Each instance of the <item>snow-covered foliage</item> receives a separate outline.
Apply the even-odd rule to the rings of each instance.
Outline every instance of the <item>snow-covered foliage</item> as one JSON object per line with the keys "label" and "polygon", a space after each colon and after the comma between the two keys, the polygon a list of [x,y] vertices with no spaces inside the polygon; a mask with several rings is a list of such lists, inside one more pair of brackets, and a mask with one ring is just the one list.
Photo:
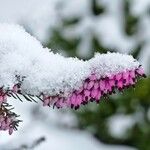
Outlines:
{"label": "snow-covered foliage", "polygon": [[0,24],[0,31],[1,35],[0,38],[1,64],[0,73],[1,77],[0,86],[4,86],[4,88],[8,88],[12,89],[14,85],[18,83],[17,75],[23,80],[21,87],[23,94],[39,95],[42,93],[52,95],[64,94],[61,96],[67,96],[74,90],[78,90],[82,85],[84,80],[91,76],[89,75],[95,74],[98,79],[113,75],[128,70],[133,70],[138,69],[139,63],[131,56],[115,53],[102,54],[102,55],[98,54],[92,59],[88,61],[83,61],[76,58],[65,58],[59,54],[55,54],[48,49],[47,48],[43,48],[39,41],[38,41],[26,32],[22,27],[14,25]]}
{"label": "snow-covered foliage", "polygon": [[0,74],[1,100],[1,108],[2,112],[1,125],[1,130],[5,130],[9,129],[9,133],[11,134],[13,128],[16,129],[16,125],[21,121],[10,121],[16,115],[10,115],[9,109],[5,110],[6,96],[12,96],[20,99],[18,94],[24,96],[28,100],[34,100],[35,96],[42,100],[44,106],[49,106],[53,105],[59,108],[66,106],[73,108],[78,109],[81,104],[86,105],[90,100],[93,101],[99,102],[100,98],[109,94],[112,94],[117,89],[121,91],[122,89],[135,85],[137,77],[141,76],[145,76],[143,69],[138,62],[132,56],[118,53],[96,54],[94,58],[93,58],[88,61],[79,60],[78,58],[66,58],[58,54],[55,54],[48,49],[43,47],[38,40],[37,40],[29,34],[21,27],[17,25],[0,24]]}

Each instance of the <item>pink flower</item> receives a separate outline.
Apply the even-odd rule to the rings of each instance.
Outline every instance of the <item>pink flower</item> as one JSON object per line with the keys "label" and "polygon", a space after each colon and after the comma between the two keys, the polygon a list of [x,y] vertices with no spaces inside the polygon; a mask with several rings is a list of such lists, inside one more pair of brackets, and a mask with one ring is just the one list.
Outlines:
{"label": "pink flower", "polygon": [[113,90],[117,90],[121,91],[125,88],[131,86],[132,86],[136,83],[136,79],[139,77],[143,77],[145,76],[143,68],[142,69],[141,66],[137,69],[133,70],[127,70],[123,72],[117,73],[116,75],[114,74],[107,76],[104,78],[97,78],[96,75],[92,74],[89,78],[87,78],[83,84],[83,85],[79,90],[75,90],[67,99],[67,97],[62,98],[62,97],[58,95],[57,97],[58,98],[54,100],[56,102],[52,103],[53,100],[48,99],[43,99],[43,104],[44,106],[48,106],[54,104],[57,108],[61,108],[67,106],[71,107],[72,108],[77,109],[82,105],[84,105],[91,101],[99,102],[101,97],[112,94],[115,91]]}
{"label": "pink flower", "polygon": [[[140,66],[139,68],[131,70],[127,70],[122,72],[99,78],[94,74],[93,74],[84,81],[82,86],[77,90],[78,89],[75,90],[67,97],[60,95],[52,95],[54,96],[41,94],[42,96],[43,106],[51,106],[55,107],[56,106],[58,108],[69,107],[76,110],[80,108],[81,105],[85,105],[90,102],[94,102],[99,103],[101,98],[111,94],[115,92],[115,90],[117,90],[121,91],[125,88],[127,88],[130,86],[134,86],[134,85],[139,77],[145,77],[144,70]],[[0,130],[3,131],[7,131],[11,135],[18,125],[18,123],[21,121],[16,119],[16,114],[11,112],[7,110],[7,95],[16,94],[21,94],[21,86],[17,86],[19,85],[17,84],[13,86],[12,90],[6,91],[2,88],[1,87],[0,94],[0,109],[2,113],[0,115]]]}
{"label": "pink flower", "polygon": [[0,107],[2,103],[6,103],[7,101],[7,97],[6,93],[2,90],[0,92]]}
{"label": "pink flower", "polygon": [[7,129],[10,135],[13,133],[14,129],[14,124],[13,126],[14,121],[13,118],[9,117],[10,116],[0,115],[0,130],[6,131]]}

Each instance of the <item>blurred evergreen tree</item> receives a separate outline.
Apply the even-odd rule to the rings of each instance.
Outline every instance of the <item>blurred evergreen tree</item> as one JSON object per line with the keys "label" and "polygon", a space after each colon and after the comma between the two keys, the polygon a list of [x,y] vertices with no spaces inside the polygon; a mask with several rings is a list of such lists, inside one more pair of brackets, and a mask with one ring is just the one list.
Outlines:
{"label": "blurred evergreen tree", "polygon": [[[120,144],[127,145],[135,147],[140,150],[150,150],[150,78],[139,81],[135,89],[131,89],[125,90],[125,93],[114,95],[106,99],[102,99],[100,104],[96,105],[90,104],[82,108],[74,114],[78,115],[79,122],[79,129],[85,129],[89,131],[98,139],[106,143],[113,144]],[[62,30],[78,23],[81,21],[81,17],[77,18],[73,18],[68,20],[63,20],[62,27],[54,29],[53,34],[48,43],[47,46],[54,50],[58,50],[63,49],[68,56],[77,56],[76,50],[80,42],[81,38],[73,39],[69,39],[62,35]],[[142,117],[137,121],[129,128],[128,128],[124,137],[116,137],[112,135],[108,129],[108,119],[117,114],[130,115],[134,117],[135,113],[141,113]],[[124,11],[124,20],[125,22],[124,27],[124,31],[127,36],[131,36],[136,35],[138,23],[140,18],[139,18],[130,14],[130,0],[124,0],[124,9],[121,11]],[[95,50],[101,53],[107,53],[108,48],[103,45],[97,38],[93,33],[92,40],[91,55],[82,59],[87,59],[93,56]],[[98,3],[98,0],[91,0],[91,15],[97,17],[105,13],[105,8]],[[138,58],[143,46],[143,42],[137,44],[137,48],[131,53],[135,58]],[[113,49],[110,51],[114,51]]]}

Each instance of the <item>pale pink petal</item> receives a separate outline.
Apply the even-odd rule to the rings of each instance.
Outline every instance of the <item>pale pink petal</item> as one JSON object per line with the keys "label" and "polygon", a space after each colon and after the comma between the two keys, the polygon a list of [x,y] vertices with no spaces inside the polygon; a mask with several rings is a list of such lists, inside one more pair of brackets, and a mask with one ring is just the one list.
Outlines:
{"label": "pale pink petal", "polygon": [[99,82],[101,91],[104,91],[105,89],[105,81],[104,80],[100,80],[100,84]]}
{"label": "pale pink petal", "polygon": [[94,81],[90,81],[88,84],[87,89],[90,90],[94,85]]}
{"label": "pale pink petal", "polygon": [[130,76],[131,78],[135,78],[135,71],[133,70],[131,71],[130,72]]}
{"label": "pale pink petal", "polygon": [[99,87],[99,82],[97,80],[94,84],[94,89],[98,89]]}
{"label": "pale pink petal", "polygon": [[116,78],[117,82],[118,81],[122,78],[122,73],[118,73],[120,74],[117,74],[115,78]]}
{"label": "pale pink petal", "polygon": [[92,75],[88,78],[91,80],[96,80],[97,78],[95,74]]}

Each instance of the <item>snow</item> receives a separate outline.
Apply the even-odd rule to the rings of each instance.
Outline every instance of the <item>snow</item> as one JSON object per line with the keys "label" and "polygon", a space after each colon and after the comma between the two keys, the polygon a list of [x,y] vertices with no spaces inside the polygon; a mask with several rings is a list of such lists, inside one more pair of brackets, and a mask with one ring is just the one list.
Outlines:
{"label": "snow", "polygon": [[22,86],[22,92],[34,95],[39,95],[42,93],[51,95],[55,95],[65,93],[61,96],[68,96],[72,91],[77,90],[82,86],[84,80],[88,78],[91,74],[95,73],[99,78],[122,72],[128,70],[133,70],[139,67],[139,64],[132,56],[118,53],[96,54],[95,57],[88,61],[80,60],[76,58],[66,58],[58,54],[55,54],[47,48],[43,48],[39,41],[26,32],[23,28],[17,25],[1,24],[0,27],[0,52],[1,58],[0,62],[1,66],[0,69],[0,73],[1,77],[0,86],[5,86],[5,88],[12,87],[17,83],[15,76],[18,75],[22,77],[25,76]]}
{"label": "snow", "polygon": [[[100,148],[104,150],[121,150],[119,149],[126,150],[135,150],[132,148],[121,146],[106,145],[101,143],[97,141],[91,136],[87,133],[79,131],[74,131],[62,129],[57,129],[59,128],[49,126],[49,129],[45,128],[43,124],[40,122],[33,122],[39,124],[35,127],[30,128],[31,131],[32,129],[32,133],[27,132],[19,136],[20,137],[14,140],[18,141],[18,140],[20,141],[19,144],[27,144],[27,145],[31,143],[38,137],[42,137],[43,135],[46,137],[46,141],[36,147],[36,150],[48,149],[59,150],[59,149],[64,150],[70,150],[70,149],[74,150],[78,149],[79,150],[87,149],[85,150],[99,150]],[[9,147],[10,146],[2,146],[3,150],[10,150]],[[13,141],[8,144],[9,145],[11,145],[11,150],[12,148],[12,147],[16,147]],[[27,138],[24,138],[25,137]],[[23,140],[20,140],[21,139]]]}
{"label": "snow", "polygon": [[127,129],[131,128],[134,124],[135,122],[135,118],[132,116],[128,115],[124,115],[118,114],[119,115],[114,115],[114,116],[108,119],[108,126],[110,134],[114,137],[119,138],[123,138],[125,139],[127,135],[126,136],[127,130]]}
{"label": "snow", "polygon": [[[110,1],[107,0],[101,1],[101,5],[103,5],[107,10],[105,14],[98,17],[94,17],[90,9],[91,4],[90,0],[81,0],[83,1],[78,0],[74,1],[75,0],[68,0],[64,2],[63,0],[42,0],[44,1],[36,0],[32,0],[28,1],[24,0],[20,1],[18,0],[14,0],[13,2],[9,0],[5,0],[5,2],[1,0],[0,3],[0,22],[18,23],[25,26],[32,33],[40,40],[44,43],[52,34],[51,32],[53,28],[62,27],[62,20],[77,17],[81,18],[81,22],[80,22],[75,26],[68,28],[67,31],[64,28],[64,32],[67,32],[69,37],[72,36],[72,38],[80,37],[82,39],[80,44],[77,50],[77,54],[80,56],[87,56],[90,52],[90,43],[88,49],[86,44],[91,42],[94,35],[101,39],[105,47],[106,44],[108,48],[113,48],[118,50],[121,52],[125,51],[128,52],[134,48],[135,42],[134,38],[130,38],[125,35],[120,27],[123,23],[122,19],[123,15],[120,11],[122,9],[122,5],[123,1],[118,0]],[[97,28],[97,25],[101,27]],[[80,30],[77,32],[76,34],[76,30]],[[90,27],[90,32],[89,30]],[[62,31],[63,32],[63,28]]]}
{"label": "snow", "polygon": [[[19,131],[14,132],[10,137],[6,132],[2,132],[0,135],[1,140],[0,141],[0,148],[3,150],[10,150],[15,149],[25,144],[27,145],[31,145],[35,140],[41,137],[45,137],[46,139],[45,141],[36,147],[36,150],[50,149],[57,150],[77,150],[75,149],[81,150],[85,150],[83,149],[90,150],[97,150],[101,149],[106,150],[135,150],[134,148],[123,146],[107,145],[102,143],[98,141],[89,134],[89,133],[75,129],[72,129],[72,121],[75,123],[75,118],[72,120],[72,116],[68,116],[67,112],[63,112],[59,110],[49,110],[44,113],[46,114],[42,114],[42,113],[34,103],[27,102],[21,103],[19,100],[18,102],[12,98],[9,99],[10,103],[10,104],[18,106],[15,110],[17,113],[21,115],[21,119],[23,119],[24,120],[23,125],[20,126]],[[67,116],[68,123],[66,123],[70,126],[64,126],[64,122]],[[40,112],[35,112],[31,111],[32,109],[33,108],[34,108]],[[64,114],[61,116],[59,115]]]}
{"label": "snow", "polygon": [[[114,49],[121,52],[131,53],[135,49],[137,44],[143,41],[143,34],[141,33],[149,33],[149,21],[145,22],[143,18],[149,19],[147,12],[148,12],[149,0],[135,0],[131,1],[131,7],[130,11],[133,15],[141,17],[140,22],[141,25],[138,26],[138,34],[131,36],[127,36],[124,31],[124,14],[122,10],[124,5],[124,0],[112,0],[114,1],[107,0],[97,1],[105,8],[105,12],[99,16],[94,16],[91,11],[91,0],[75,0],[65,0],[67,1],[59,0],[20,0],[4,0],[6,1],[0,0],[0,22],[17,23],[23,25],[31,33],[38,39],[44,43],[54,34],[52,32],[55,27],[61,29],[61,33],[65,38],[72,39],[80,38],[81,41],[77,48],[76,52],[77,56],[86,57],[92,54],[92,40],[93,36],[96,36],[103,46],[109,48]],[[144,66],[147,73],[149,73],[148,67],[149,68],[148,64],[149,52],[145,52],[145,48],[142,48],[143,52],[140,56],[140,60]],[[76,18],[79,17],[80,21],[75,25],[68,26],[67,28],[63,28],[62,22],[71,18]],[[146,34],[145,38],[147,42],[149,40],[149,36]],[[143,61],[143,59],[147,59]]]}
{"label": "snow", "polygon": [[39,38],[38,39],[44,42],[49,36],[47,36],[47,33],[51,34],[51,30],[48,29],[50,29],[57,25],[58,21],[59,22],[58,18],[57,9],[57,4],[59,0],[20,0],[12,0],[14,1],[8,0],[4,0],[6,1],[0,0],[0,22],[16,23],[20,24],[24,26],[35,35]]}
{"label": "snow", "polygon": [[123,54],[117,53],[112,53],[108,52],[107,54],[101,54],[97,53],[94,58],[93,58],[88,62],[90,62],[92,67],[90,68],[94,68],[95,72],[99,75],[101,76],[99,77],[111,76],[113,74],[119,73],[124,71],[127,70],[131,70],[138,67],[139,65],[139,63],[130,55]]}
{"label": "snow", "polygon": [[[120,52],[131,52],[137,42],[135,37],[129,37],[124,33],[123,26],[124,21],[123,19],[124,15],[121,11],[123,7],[123,1],[121,0],[115,0],[111,1],[107,0],[102,0],[104,1],[100,1],[100,4],[106,8],[106,12],[105,13],[100,15],[101,16],[94,16],[91,11],[91,8],[89,7],[90,3],[90,1],[86,1],[86,8],[84,8],[84,13],[80,14],[81,21],[75,25],[73,25],[64,29],[64,36],[67,35],[69,40],[69,38],[81,38],[81,41],[77,50],[77,54],[80,56],[85,57],[89,55],[92,50],[91,49],[92,39],[93,37],[97,37],[100,42],[101,42],[103,46],[108,48],[115,49]],[[67,19],[72,17],[78,17],[78,13],[81,7],[81,6],[77,9],[73,9],[77,5],[72,5],[74,4],[73,0],[71,6],[66,4],[66,8],[65,6],[61,13],[65,12],[63,18]],[[76,12],[73,16],[72,12]],[[67,16],[67,18],[65,14],[69,14]],[[88,49],[87,47],[88,44]]]}
{"label": "snow", "polygon": [[135,0],[131,1],[132,6],[131,4],[132,9],[131,7],[131,12],[135,15],[142,15],[143,14],[148,10],[150,2],[149,0]]}

